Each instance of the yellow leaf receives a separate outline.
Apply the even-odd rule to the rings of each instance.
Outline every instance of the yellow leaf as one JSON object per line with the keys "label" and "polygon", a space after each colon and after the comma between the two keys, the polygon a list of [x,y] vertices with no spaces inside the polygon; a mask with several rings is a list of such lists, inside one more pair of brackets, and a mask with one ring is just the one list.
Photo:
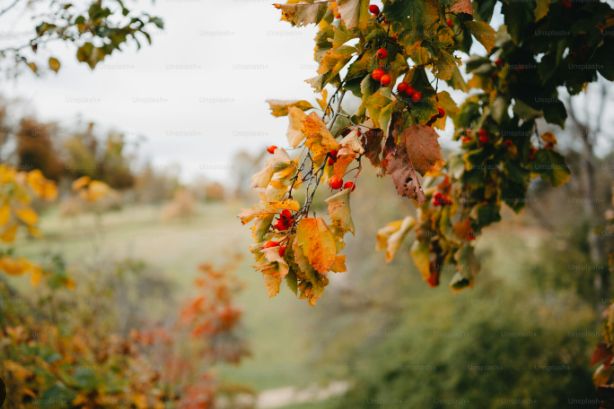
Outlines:
{"label": "yellow leaf", "polygon": [[547,144],[555,145],[557,143],[557,139],[555,135],[551,132],[546,132],[541,135],[541,139]]}
{"label": "yellow leaf", "polygon": [[339,150],[339,144],[327,128],[326,125],[318,115],[314,112],[313,112],[305,118],[301,129],[306,139],[305,144],[310,151],[313,159],[315,163],[321,163],[327,153],[333,150]]}
{"label": "yellow leaf", "polygon": [[312,24],[317,24],[324,16],[328,8],[327,6],[327,2],[318,2],[314,3],[300,2],[301,3],[293,2],[297,4],[283,4],[275,3],[274,7],[282,11],[282,20],[290,22],[292,25],[301,26]]}
{"label": "yellow leaf", "polygon": [[427,245],[417,240],[413,244],[410,253],[411,257],[422,276],[424,280],[428,280],[430,273],[430,265],[429,250]]}
{"label": "yellow leaf", "polygon": [[50,57],[48,60],[48,64],[50,69],[55,72],[57,73],[59,70],[61,66],[61,65],[60,61],[56,58],[54,57]]}
{"label": "yellow leaf", "polygon": [[10,206],[7,204],[0,206],[0,227],[1,227],[7,224],[10,218]]}
{"label": "yellow leaf", "polygon": [[23,258],[17,259],[5,256],[5,257],[0,258],[0,270],[4,271],[6,274],[14,276],[22,275],[29,270],[31,266],[30,262]]}
{"label": "yellow leaf", "polygon": [[9,226],[0,234],[0,241],[2,241],[6,243],[11,243],[15,240],[18,228],[18,224],[14,224]]}
{"label": "yellow leaf", "polygon": [[276,296],[279,292],[282,279],[289,273],[289,267],[284,258],[279,255],[279,249],[276,247],[272,247],[261,250],[264,255],[266,262],[258,266],[258,268],[262,273],[264,277],[267,290],[270,297]]}
{"label": "yellow leaf", "polygon": [[38,286],[40,283],[44,274],[42,268],[36,265],[32,265],[30,266],[31,274],[30,281],[33,286]]}
{"label": "yellow leaf", "polygon": [[302,110],[295,107],[290,107],[288,111],[289,123],[287,134],[287,137],[289,144],[292,148],[296,148],[304,140],[305,136],[302,131],[303,123],[307,116]]}
{"label": "yellow leaf", "polygon": [[297,225],[296,238],[299,246],[313,268],[318,272],[322,274],[328,272],[336,261],[336,245],[334,237],[324,222],[321,218],[304,218],[299,221]]}
{"label": "yellow leaf", "polygon": [[488,23],[481,21],[468,21],[464,24],[469,30],[474,37],[485,47],[486,51],[490,52],[494,46],[495,42],[495,37],[496,33],[492,27]]}
{"label": "yellow leaf", "polygon": [[303,111],[313,109],[313,107],[309,101],[303,100],[288,101],[282,100],[267,100],[266,102],[268,103],[271,110],[271,114],[276,117],[287,116],[289,113],[289,107],[297,108]]}
{"label": "yellow leaf", "polygon": [[338,10],[341,16],[341,19],[347,28],[352,29],[356,27],[365,28],[369,20],[369,13],[368,8],[369,4],[369,0],[338,0]]}
{"label": "yellow leaf", "polygon": [[548,13],[550,4],[550,0],[536,0],[536,5],[534,10],[534,14],[535,20],[536,22],[540,20],[545,17]]}
{"label": "yellow leaf", "polygon": [[27,173],[27,181],[29,185],[34,192],[37,196],[44,200],[54,200],[57,196],[57,188],[54,182],[49,180],[45,178],[40,170],[34,170]]}
{"label": "yellow leaf", "polygon": [[105,183],[97,180],[90,181],[90,183],[86,191],[82,193],[82,197],[86,200],[90,202],[96,202],[110,194],[112,189]]}
{"label": "yellow leaf", "polygon": [[72,184],[72,188],[75,192],[76,191],[80,190],[88,185],[89,185],[90,181],[91,181],[90,177],[86,176],[82,176],[74,181]]}
{"label": "yellow leaf", "polygon": [[239,215],[242,224],[246,224],[257,218],[262,218],[276,214],[285,209],[293,211],[298,211],[300,208],[300,203],[293,199],[288,199],[281,201],[277,201],[260,204],[257,207],[249,209],[244,209]]}
{"label": "yellow leaf", "polygon": [[349,198],[351,190],[349,189],[343,189],[343,190],[333,195],[326,199],[326,202],[328,206],[328,213],[332,222],[332,225],[342,233],[348,232],[354,233],[354,227],[351,214]]}
{"label": "yellow leaf", "polygon": [[347,271],[346,262],[346,256],[344,255],[337,255],[335,261],[331,267],[331,271],[338,273],[345,272]]}
{"label": "yellow leaf", "polygon": [[3,363],[4,368],[10,372],[17,380],[21,382],[25,381],[25,379],[29,377],[31,373],[31,371],[20,364],[14,361],[10,360],[4,360]]}
{"label": "yellow leaf", "polygon": [[38,217],[37,213],[31,208],[23,208],[15,210],[15,213],[19,219],[29,226],[36,224]]}
{"label": "yellow leaf", "polygon": [[377,232],[376,240],[376,246],[377,250],[385,250],[385,256],[386,262],[391,262],[408,232],[415,226],[415,221],[412,217],[408,216],[403,219],[394,221],[388,224]]}

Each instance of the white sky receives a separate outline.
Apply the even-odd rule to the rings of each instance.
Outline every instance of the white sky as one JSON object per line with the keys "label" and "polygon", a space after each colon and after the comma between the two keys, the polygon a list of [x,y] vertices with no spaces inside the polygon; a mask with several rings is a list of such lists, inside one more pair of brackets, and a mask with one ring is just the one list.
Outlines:
{"label": "white sky", "polygon": [[159,166],[179,164],[185,177],[190,179],[200,173],[218,179],[226,178],[229,162],[233,153],[242,148],[256,150],[271,144],[284,145],[287,121],[271,117],[265,99],[270,98],[286,99],[312,98],[311,87],[303,81],[314,75],[316,67],[312,57],[314,28],[293,28],[288,24],[279,21],[279,13],[268,0],[160,0],[153,5],[147,2],[141,4],[165,20],[165,30],[155,34],[153,44],[137,51],[132,47],[109,58],[92,71],[86,65],[77,63],[72,50],[62,46],[52,48],[63,57],[60,74],[37,78],[27,73],[11,83],[4,82],[0,94],[26,99],[40,118],[72,125],[79,114],[84,119],[134,135],[146,136],[140,151]]}
{"label": "white sky", "polygon": [[[145,9],[165,20],[165,30],[154,34],[153,44],[138,51],[132,47],[107,59],[92,72],[86,65],[75,62],[74,49],[59,44],[51,49],[61,57],[63,67],[59,74],[38,78],[28,73],[9,83],[3,80],[0,95],[25,98],[29,107],[38,117],[70,126],[79,118],[96,122],[103,129],[113,128],[125,133],[134,140],[145,137],[139,152],[158,166],[180,165],[185,180],[201,175],[217,179],[226,179],[233,154],[240,149],[255,151],[270,144],[285,145],[286,118],[272,118],[265,99],[313,99],[312,89],[303,81],[315,75],[317,66],[313,61],[313,41],[315,27],[295,28],[279,20],[280,14],[272,5],[272,0],[159,0],[155,3],[141,0],[136,4],[128,2],[134,10]],[[22,33],[33,28],[32,23],[17,10],[12,16],[5,16],[0,31],[0,42],[11,40],[11,33]],[[453,92],[454,98],[460,103],[461,94]],[[0,0],[1,9],[10,0]],[[6,21],[16,21],[9,28]]]}

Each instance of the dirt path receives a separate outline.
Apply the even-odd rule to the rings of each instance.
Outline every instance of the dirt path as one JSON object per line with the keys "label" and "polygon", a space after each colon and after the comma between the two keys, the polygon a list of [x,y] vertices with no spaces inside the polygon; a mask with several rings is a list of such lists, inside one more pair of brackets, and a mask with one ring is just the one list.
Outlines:
{"label": "dirt path", "polygon": [[343,394],[349,389],[349,383],[344,381],[336,381],[330,383],[325,387],[314,385],[304,389],[298,389],[294,387],[286,387],[273,389],[264,391],[259,394],[257,399],[256,408],[261,409],[269,409],[282,408],[291,405],[306,403],[320,402]]}

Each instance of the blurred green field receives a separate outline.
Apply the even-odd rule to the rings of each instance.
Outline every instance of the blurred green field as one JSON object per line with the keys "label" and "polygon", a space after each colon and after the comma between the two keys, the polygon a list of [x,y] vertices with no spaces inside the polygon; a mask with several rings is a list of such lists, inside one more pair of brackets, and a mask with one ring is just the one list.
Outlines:
{"label": "blurred green field", "polygon": [[[192,294],[192,283],[197,274],[197,265],[203,262],[221,264],[237,253],[245,255],[237,274],[246,286],[238,301],[245,311],[244,320],[246,334],[253,355],[244,360],[240,366],[220,368],[221,376],[233,383],[242,383],[257,390],[261,390],[292,385],[300,387],[317,381],[304,355],[306,329],[303,323],[314,310],[305,303],[297,300],[286,290],[273,300],[268,298],[259,273],[252,269],[248,250],[250,243],[249,229],[241,225],[236,215],[240,209],[239,204],[201,204],[196,216],[188,220],[164,222],[160,219],[161,208],[153,206],[131,207],[105,214],[98,219],[91,213],[64,220],[55,210],[43,215],[41,227],[45,235],[41,240],[20,243],[20,252],[25,255],[35,256],[45,252],[62,252],[69,262],[95,265],[100,260],[142,259],[159,271],[161,275],[176,284],[175,298],[180,300]],[[152,311],[162,319],[175,313],[175,306],[161,299],[159,305],[152,306]]]}

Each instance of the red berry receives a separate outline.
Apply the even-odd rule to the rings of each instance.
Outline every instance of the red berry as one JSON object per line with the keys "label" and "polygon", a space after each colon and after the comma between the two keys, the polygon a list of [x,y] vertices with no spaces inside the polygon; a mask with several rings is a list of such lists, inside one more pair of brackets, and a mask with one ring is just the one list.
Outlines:
{"label": "red berry", "polygon": [[503,141],[503,145],[509,148],[510,147],[514,144],[513,143],[511,140],[508,139]]}
{"label": "red berry", "polygon": [[503,64],[503,60],[501,58],[497,58],[495,61],[495,65],[498,67],[501,67]]}
{"label": "red berry", "polygon": [[284,219],[285,220],[291,220],[293,217],[291,211],[287,209],[283,209],[280,214],[280,218]]}
{"label": "red berry", "polygon": [[415,103],[419,102],[422,98],[422,93],[419,91],[415,91],[411,96],[412,101]]}
{"label": "red berry", "polygon": [[572,5],[572,0],[562,0],[562,2],[561,3],[564,8],[568,9],[572,8],[573,4]]}
{"label": "red berry", "polygon": [[463,136],[461,139],[461,142],[464,144],[469,143],[473,140],[471,138],[467,136]]}
{"label": "red berry", "polygon": [[384,48],[379,48],[376,52],[376,54],[377,58],[381,59],[385,59],[388,57],[388,53],[386,49]]}
{"label": "red berry", "polygon": [[406,82],[402,82],[398,84],[397,88],[397,92],[400,93],[406,93],[406,92],[409,87],[409,86]]}
{"label": "red berry", "polygon": [[261,247],[266,248],[276,247],[279,246],[279,242],[275,241],[268,241]]}
{"label": "red berry", "polygon": [[380,10],[378,6],[373,4],[371,5],[369,5],[369,12],[373,14],[374,15],[378,15],[380,14]]}
{"label": "red berry", "polygon": [[388,86],[391,82],[391,78],[389,74],[385,74],[381,76],[380,83],[383,86]]}
{"label": "red berry", "polygon": [[280,257],[284,257],[285,253],[287,247],[285,246],[280,246],[278,252],[278,253]]}
{"label": "red berry", "polygon": [[410,85],[409,84],[405,92],[408,97],[409,95],[410,99],[416,92],[416,90]]}
{"label": "red berry", "polygon": [[439,278],[437,274],[435,274],[431,273],[428,278],[427,281],[430,287],[437,287],[439,284]]}
{"label": "red berry", "polygon": [[538,149],[531,145],[528,157],[530,161],[534,161],[536,158],[536,154],[538,150]]}
{"label": "red berry", "polygon": [[277,148],[277,146],[273,145],[271,145],[266,149],[269,154],[274,154],[274,153]]}
{"label": "red berry", "polygon": [[289,224],[287,223],[282,219],[278,219],[274,225],[274,226],[277,230],[282,231],[286,230],[289,228]]}
{"label": "red berry", "polygon": [[451,18],[449,18],[446,20],[446,24],[449,28],[453,28],[454,24]]}
{"label": "red berry", "polygon": [[489,140],[488,136],[480,135],[478,138],[479,142],[483,144],[486,144],[490,141]]}
{"label": "red berry", "polygon": [[343,179],[337,176],[333,176],[329,179],[328,183],[331,189],[336,190],[340,189],[343,185]]}
{"label": "red berry", "polygon": [[371,74],[372,79],[377,80],[375,81],[380,81],[385,72],[384,70],[380,68],[377,68],[373,70]]}
{"label": "red berry", "polygon": [[347,181],[343,186],[344,189],[351,189],[349,190],[354,191],[356,186],[355,187],[355,183],[351,181]]}
{"label": "red berry", "polygon": [[445,115],[445,110],[441,107],[439,107],[437,108],[438,112],[437,117],[439,118],[443,118]]}

